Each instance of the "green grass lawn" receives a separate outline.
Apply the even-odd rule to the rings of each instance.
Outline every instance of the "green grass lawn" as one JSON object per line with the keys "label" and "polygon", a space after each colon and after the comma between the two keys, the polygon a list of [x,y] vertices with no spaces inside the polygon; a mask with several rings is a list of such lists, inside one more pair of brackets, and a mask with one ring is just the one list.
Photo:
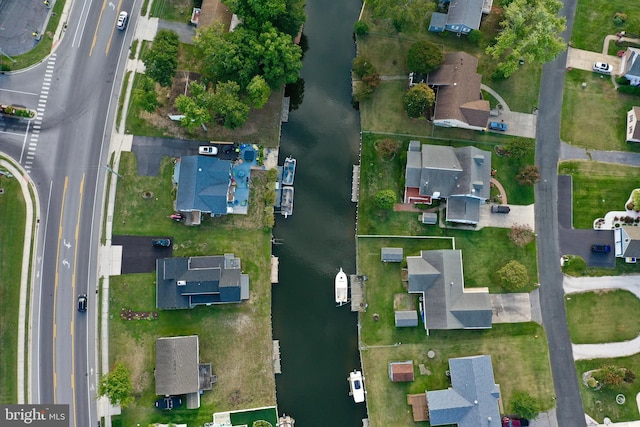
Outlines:
{"label": "green grass lawn", "polygon": [[625,209],[625,204],[633,189],[638,187],[637,178],[640,172],[640,168],[636,167],[589,161],[569,161],[560,163],[559,174],[573,175],[573,228],[592,228],[594,219],[603,217],[608,211],[620,211]]}
{"label": "green grass lawn", "polygon": [[[640,26],[640,3],[628,0],[613,0],[604,2],[599,0],[580,0],[577,4],[571,40],[572,45],[577,48],[598,52],[602,51],[605,35],[614,35],[623,30],[637,33]],[[613,15],[618,12],[626,13],[628,18],[625,24],[620,25],[616,25],[613,20]]]}
{"label": "green grass lawn", "polygon": [[640,264],[636,263],[636,264],[627,263],[621,258],[616,258],[616,264],[615,268],[597,268],[587,267],[584,259],[578,256],[570,255],[569,258],[569,262],[562,267],[562,272],[565,274],[577,277],[584,276],[611,276],[638,273],[640,273]]}
{"label": "green grass lawn", "polygon": [[561,139],[571,144],[589,149],[602,150],[631,151],[640,152],[640,146],[636,144],[629,144],[625,142],[626,120],[626,114],[631,107],[638,104],[637,97],[619,93],[615,90],[609,77],[586,71],[574,69],[566,73],[562,111]]}
{"label": "green grass lawn", "polygon": [[20,286],[26,215],[25,201],[19,184],[15,178],[0,177],[0,188],[4,190],[0,198],[0,250],[0,344],[3,349],[0,354],[0,403],[17,403],[17,392],[17,341],[19,301]]}
{"label": "green grass lawn", "polygon": [[[633,339],[640,335],[640,300],[631,292],[624,290],[611,290],[613,291],[589,292],[566,295],[566,302],[567,319],[572,342],[578,344],[590,344],[612,342],[619,342]],[[584,325],[589,325],[588,329]]]}
{"label": "green grass lawn", "polygon": [[194,0],[156,0],[152,2],[150,14],[151,17],[157,17],[168,21],[185,22],[189,22],[191,18],[192,9],[194,6]]}

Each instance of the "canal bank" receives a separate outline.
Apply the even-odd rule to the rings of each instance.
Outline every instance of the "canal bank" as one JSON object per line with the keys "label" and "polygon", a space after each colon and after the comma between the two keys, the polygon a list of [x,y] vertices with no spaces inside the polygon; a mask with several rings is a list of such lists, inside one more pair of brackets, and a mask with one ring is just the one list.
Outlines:
{"label": "canal bank", "polygon": [[334,278],[341,267],[347,274],[355,274],[355,222],[356,206],[351,200],[352,168],[358,161],[360,130],[359,114],[351,105],[351,66],[355,53],[353,28],[361,8],[361,1],[308,0],[306,7],[307,19],[304,30],[310,48],[305,54],[301,76],[305,81],[304,100],[298,109],[291,112],[287,123],[283,124],[279,164],[289,155],[297,159],[295,182],[295,205],[292,216],[277,218],[274,237],[280,244],[274,245],[273,252],[279,259],[279,283],[273,287],[273,335],[280,343],[282,374],[276,375],[278,410],[292,415],[300,426],[361,426],[366,414],[365,403],[356,403],[349,395],[348,374],[360,366],[357,333],[357,314],[350,312],[350,305],[336,306],[334,294]]}

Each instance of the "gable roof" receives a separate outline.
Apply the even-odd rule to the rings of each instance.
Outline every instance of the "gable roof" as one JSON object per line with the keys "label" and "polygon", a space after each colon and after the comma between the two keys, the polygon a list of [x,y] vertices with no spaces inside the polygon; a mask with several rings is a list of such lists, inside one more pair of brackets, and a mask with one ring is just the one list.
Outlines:
{"label": "gable roof", "polygon": [[418,325],[418,315],[416,310],[398,310],[394,312],[395,327],[414,327]]}
{"label": "gable roof", "polygon": [[227,214],[227,197],[231,180],[231,161],[221,159],[211,156],[185,156],[180,159],[178,186],[176,200],[176,210],[184,212],[198,211],[215,215]]}
{"label": "gable roof", "polygon": [[207,256],[183,258],[173,258],[157,259],[156,264],[156,306],[160,309],[181,309],[192,308],[197,305],[210,304],[236,303],[248,298],[249,279],[247,275],[241,273],[240,259],[231,254],[226,254],[222,256]]}
{"label": "gable roof", "polygon": [[640,56],[640,49],[628,47],[623,58],[623,70],[622,74],[631,81],[634,77],[636,78],[640,78],[640,61],[637,60]]}
{"label": "gable roof", "polygon": [[389,376],[391,381],[398,382],[406,382],[414,380],[414,375],[413,360],[402,362],[389,362]]}
{"label": "gable roof", "polygon": [[381,252],[381,262],[401,262],[403,259],[403,248],[382,247]]}
{"label": "gable roof", "polygon": [[455,424],[459,427],[501,427],[501,420],[498,405],[498,400],[500,396],[499,386],[495,383],[490,356],[482,355],[478,356],[466,357],[449,359],[451,382],[451,389],[426,392],[429,412],[429,421],[432,426]]}
{"label": "gable roof", "polygon": [[199,372],[198,368],[199,358],[199,349],[198,336],[194,335],[193,336],[169,337],[158,338],[156,341],[156,361],[154,374],[156,383],[156,395],[178,395],[199,392]]}
{"label": "gable roof", "polygon": [[481,20],[484,0],[453,0],[449,2],[449,6],[447,18],[447,25],[463,25],[472,29],[479,29]]}
{"label": "gable roof", "polygon": [[621,245],[620,257],[633,257],[640,258],[640,228],[635,226],[624,226],[624,225],[615,230],[621,234],[614,239]]}
{"label": "gable roof", "polygon": [[639,123],[640,115],[640,107],[634,106],[627,113],[627,118],[626,141],[629,142],[640,142],[640,127]]}
{"label": "gable roof", "polygon": [[423,295],[425,329],[469,329],[490,328],[492,324],[492,309],[488,292],[486,288],[478,288],[465,291],[462,267],[462,258],[460,250],[422,250],[419,256],[407,256],[408,278],[408,293],[419,293]]}

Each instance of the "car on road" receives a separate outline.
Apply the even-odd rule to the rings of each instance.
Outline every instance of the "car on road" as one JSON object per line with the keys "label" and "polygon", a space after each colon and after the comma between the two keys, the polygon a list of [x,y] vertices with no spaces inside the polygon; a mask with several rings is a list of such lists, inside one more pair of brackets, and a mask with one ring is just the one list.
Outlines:
{"label": "car on road", "polygon": [[175,408],[178,408],[182,406],[182,399],[178,396],[171,396],[167,397],[161,398],[155,401],[155,407],[159,409],[166,410],[171,410]]}
{"label": "car on road", "polygon": [[592,244],[591,249],[592,252],[603,253],[609,253],[611,249],[610,245],[602,244]]}
{"label": "car on road", "polygon": [[593,71],[598,73],[605,74],[611,74],[613,70],[613,66],[611,64],[600,62],[595,62],[593,66]]}
{"label": "car on road", "polygon": [[171,245],[171,240],[167,238],[163,238],[165,239],[153,239],[152,241],[152,245],[155,247],[170,247]]}
{"label": "car on road", "polygon": [[491,208],[491,212],[494,213],[499,213],[508,214],[510,211],[510,207],[506,205],[493,205]]}
{"label": "car on road", "polygon": [[128,22],[128,13],[125,11],[121,11],[118,17],[118,19],[116,25],[117,29],[121,30],[125,30]]}
{"label": "car on road", "polygon": [[82,294],[78,296],[78,311],[81,312],[86,312],[87,308],[87,296],[86,294]]}
{"label": "car on road", "polygon": [[218,148],[214,146],[200,146],[198,151],[200,155],[210,155],[214,156],[218,154]]}
{"label": "car on road", "polygon": [[505,122],[499,122],[493,121],[489,123],[488,127],[490,130],[505,131],[507,130],[507,124],[503,123]]}

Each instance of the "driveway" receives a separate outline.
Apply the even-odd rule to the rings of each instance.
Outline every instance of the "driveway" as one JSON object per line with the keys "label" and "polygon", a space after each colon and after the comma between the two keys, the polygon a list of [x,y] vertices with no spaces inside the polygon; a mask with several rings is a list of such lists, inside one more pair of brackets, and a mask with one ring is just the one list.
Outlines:
{"label": "driveway", "polygon": [[537,289],[530,293],[518,293],[490,294],[491,305],[493,310],[492,323],[514,323],[534,321],[541,324],[541,316],[539,306],[539,293]]}
{"label": "driveway", "polygon": [[568,68],[574,68],[584,70],[592,70],[593,64],[596,62],[604,62],[613,65],[613,74],[619,73],[621,65],[621,58],[611,55],[607,55],[602,53],[589,51],[568,47],[566,66]]}
{"label": "driveway", "polygon": [[[122,246],[122,255],[121,270],[120,274],[143,273],[155,272],[157,259],[172,257],[173,238],[171,236],[172,246],[168,247],[154,247],[150,241],[154,238],[167,238],[164,236],[156,236],[152,237],[146,236],[113,236],[112,241],[112,246]],[[171,221],[168,217],[166,221]]]}
{"label": "driveway", "polygon": [[533,230],[535,230],[535,226],[534,205],[508,205],[511,209],[508,214],[494,213],[491,212],[491,208],[492,204],[485,204],[480,206],[480,221],[477,228],[487,227],[510,228],[514,225],[517,224],[529,226]]}

